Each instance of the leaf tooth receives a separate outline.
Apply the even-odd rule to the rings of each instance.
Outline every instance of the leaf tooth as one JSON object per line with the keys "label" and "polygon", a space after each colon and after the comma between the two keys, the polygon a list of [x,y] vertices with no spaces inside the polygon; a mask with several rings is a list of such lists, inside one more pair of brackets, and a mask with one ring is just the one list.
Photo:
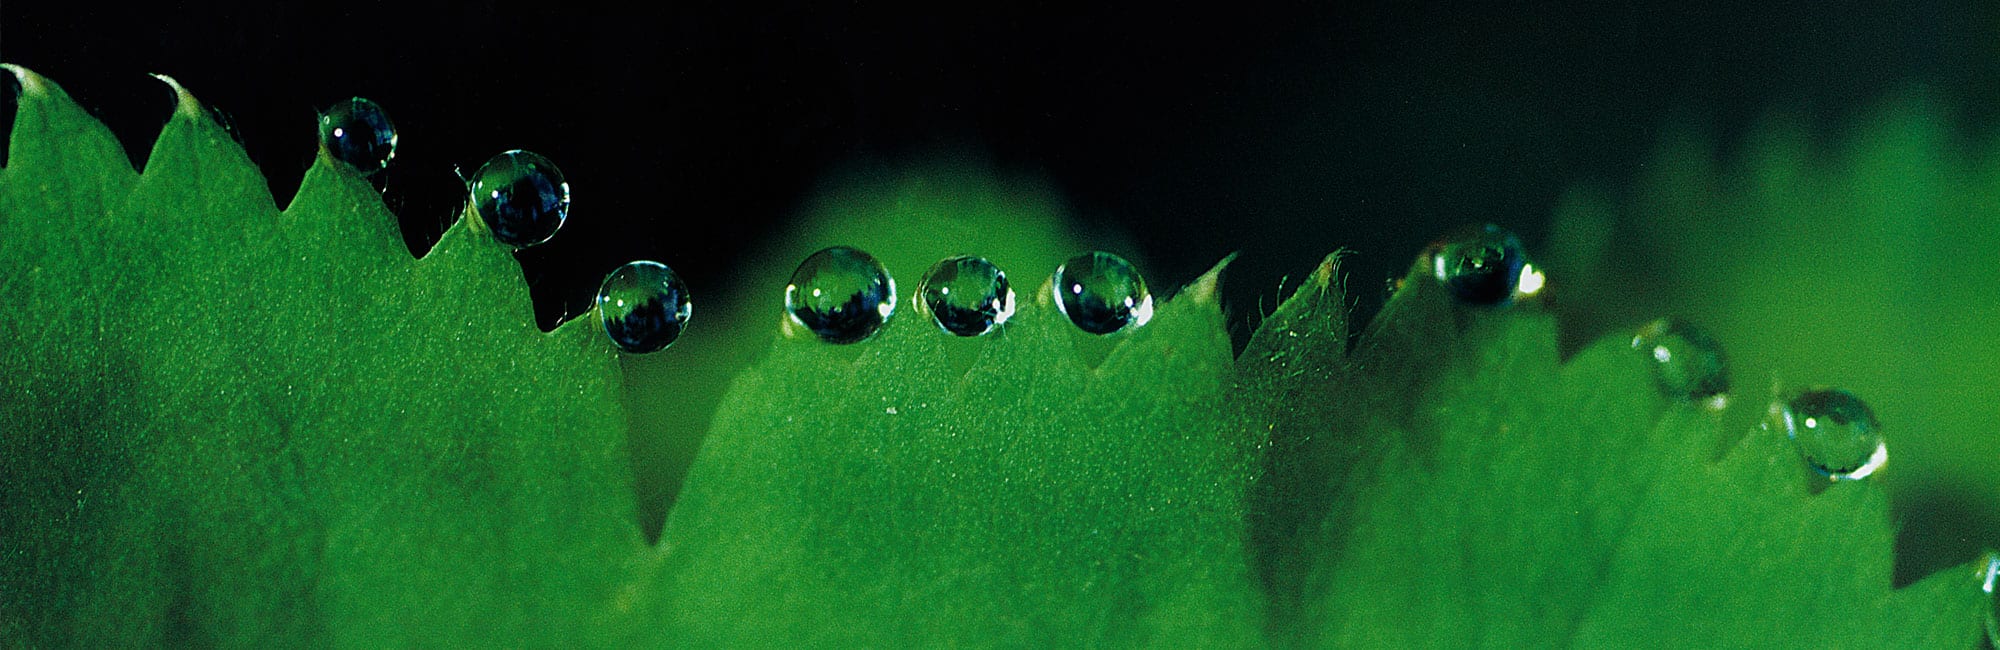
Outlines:
{"label": "leaf tooth", "polygon": [[1225,259],[1173,298],[1160,303],[1152,320],[1144,326],[1116,335],[1117,340],[1101,364],[1096,365],[1094,377],[1100,379],[1126,373],[1152,373],[1179,372],[1189,368],[1211,369],[1218,380],[1224,377],[1232,359],[1230,345],[1224,329],[1220,305],[1214,298],[1220,274],[1234,256]]}
{"label": "leaf tooth", "polygon": [[340,169],[345,165],[322,155],[308,169],[281,222],[302,257],[317,257],[352,270],[397,269],[409,266],[415,261],[397,225],[397,219],[382,202],[380,193],[351,171]]}
{"label": "leaf tooth", "polygon": [[166,191],[187,192],[203,202],[189,204],[193,209],[158,215],[172,221],[171,227],[193,227],[199,229],[238,228],[247,225],[224,218],[251,214],[270,217],[254,225],[275,224],[278,210],[265,178],[233,135],[204,108],[203,104],[177,80],[163,74],[152,74],[154,78],[169,86],[177,96],[176,107],[155,141],[146,161],[141,181],[152,192]]}
{"label": "leaf tooth", "polygon": [[1183,288],[1176,298],[1185,297],[1197,303],[1216,303],[1222,274],[1231,263],[1240,255],[1240,251],[1230,253],[1214,265],[1211,269]]}
{"label": "leaf tooth", "polygon": [[1312,368],[1331,368],[1344,362],[1347,346],[1349,305],[1338,276],[1339,261],[1346,251],[1337,251],[1326,256],[1297,289],[1260,323],[1238,360],[1239,374],[1249,376],[1258,372],[1266,364]]}
{"label": "leaf tooth", "polygon": [[150,76],[168,85],[176,93],[176,116],[180,118],[198,120],[205,116],[201,103],[181,84],[176,80],[168,75],[157,73],[151,73]]}
{"label": "leaf tooth", "polygon": [[[101,215],[123,202],[138,176],[118,139],[105,126],[77,105],[58,84],[22,66],[0,63],[0,67],[14,76],[21,89],[16,95],[15,118],[9,146],[5,182],[0,185],[16,185],[38,204],[67,212]],[[60,227],[77,228],[73,222]]]}
{"label": "leaf tooth", "polygon": [[[419,300],[441,305],[453,305],[450,311],[463,313],[469,320],[463,324],[469,330],[492,328],[537,330],[527,285],[512,252],[476,223],[480,220],[461,216],[441,237],[435,246],[414,265],[414,290],[420,294]],[[456,306],[469,301],[477,306]]]}
{"label": "leaf tooth", "polygon": [[1335,545],[1343,525],[1324,526],[1329,519],[1345,524],[1348,515],[1341,508],[1356,501],[1345,492],[1346,476],[1356,468],[1367,446],[1354,436],[1356,388],[1346,357],[1349,304],[1337,271],[1345,250],[1328,254],[1311,274],[1259,325],[1236,362],[1231,400],[1243,423],[1241,438],[1253,445],[1258,477],[1248,493],[1252,568],[1266,590],[1270,614],[1285,626],[1296,624],[1308,584],[1302,573],[1318,559],[1304,539]]}

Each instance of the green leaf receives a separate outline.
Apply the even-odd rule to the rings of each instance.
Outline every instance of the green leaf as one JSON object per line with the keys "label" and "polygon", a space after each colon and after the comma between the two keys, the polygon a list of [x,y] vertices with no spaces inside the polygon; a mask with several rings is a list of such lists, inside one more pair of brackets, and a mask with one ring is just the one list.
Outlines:
{"label": "green leaf", "polygon": [[[933,155],[894,166],[882,162],[857,164],[833,174],[790,231],[751,255],[718,292],[698,294],[697,325],[685,331],[671,353],[624,358],[630,430],[643,529],[657,532],[731,381],[769,350],[779,311],[773,307],[799,261],[825,246],[861,245],[901,281],[904,295],[912,295],[923,272],[939,258],[974,253],[994,262],[1010,275],[1016,291],[1027,297],[1042,275],[1082,249],[1067,213],[1046,184],[996,169],[990,162],[969,156]],[[945,348],[961,364],[970,362],[976,347],[958,346]],[[1124,246],[1101,246],[1128,254]]]}
{"label": "green leaf", "polygon": [[2000,184],[2000,150],[1950,110],[1922,93],[1905,93],[1862,112],[1829,136],[1803,113],[1777,110],[1752,127],[1739,144],[1720,142],[1687,125],[1666,132],[1646,174],[1626,193],[1579,187],[1557,212],[1552,260],[1572,270],[1564,292],[1566,319],[1586,329],[1626,328],[1665,314],[1701,323],[1728,346],[1740,385],[1753,391],[1729,419],[1741,427],[1760,416],[1768,385],[1833,384],[1866,398],[1881,418],[1893,446],[1891,463],[1878,480],[1890,493],[1904,528],[1898,574],[1905,580],[1960,562],[1983,547],[2000,546],[2000,480],[1995,480],[2000,438],[1992,433],[2000,397],[2000,341],[1987,333],[2000,314],[1990,278],[2000,275],[2000,212],[1993,201]]}
{"label": "green leaf", "polygon": [[[811,339],[777,341],[766,358],[735,381],[666,529],[678,619],[697,646],[757,637],[779,645],[912,645],[957,638],[1001,645],[1245,645],[1255,640],[1257,613],[1243,558],[1242,499],[1248,455],[1235,443],[1222,406],[1230,351],[1213,292],[1215,272],[1163,306],[1152,323],[1124,337],[1097,368],[1086,367],[1071,343],[1079,334],[1051,305],[1044,285],[996,335],[971,340],[941,335],[928,323],[904,316],[866,345],[836,348]],[[977,351],[970,364],[953,365],[953,348]]]}
{"label": "green leaf", "polygon": [[462,221],[424,261],[409,259],[378,196],[355,175],[322,156],[281,214],[242,151],[185,92],[138,176],[108,133],[47,80],[15,68],[24,86],[8,166],[0,175],[10,305],[0,401],[9,408],[5,445],[4,611],[39,644],[290,644],[309,637],[359,645],[403,645],[430,638],[503,642],[599,640],[597,623],[616,614],[622,593],[658,558],[633,529],[615,361],[608,343],[579,323],[545,335],[534,328],[521,281],[507,253]]}
{"label": "green leaf", "polygon": [[1274,449],[1254,507],[1253,529],[1262,532],[1257,558],[1272,600],[1274,640],[1286,644],[1346,646],[1667,646],[1736,647],[1808,639],[1865,647],[1968,647],[1978,643],[1990,597],[1980,592],[1974,564],[1958,567],[1903,590],[1891,590],[1891,523],[1881,490],[1870,482],[1844,482],[1811,495],[1812,478],[1783,434],[1766,429],[1732,435],[1704,405],[1664,398],[1653,358],[1632,348],[1630,336],[1608,338],[1559,363],[1554,324],[1534,299],[1500,310],[1454,304],[1421,257],[1343,365],[1301,374],[1293,359],[1337,356],[1341,348],[1340,301],[1327,298],[1332,259],[1268,321],[1238,363],[1239,374],[1262,377],[1246,383],[1312,396],[1279,404],[1269,425]]}
{"label": "green leaf", "polygon": [[[1562,360],[1554,320],[1534,298],[1501,310],[1457,305],[1418,258],[1396,296],[1351,348],[1336,255],[1314,271],[1233,360],[1216,292],[1221,266],[1162,304],[1151,325],[1110,338],[1082,335],[1054,309],[1036,275],[1072,247],[1045,193],[961,175],[872,179],[830,194],[807,229],[745,275],[746,287],[666,354],[622,362],[588,317],[539,333],[513,260],[473,219],[461,220],[423,260],[409,260],[377,195],[350,170],[322,155],[283,212],[241,151],[186,92],[138,175],[111,136],[44,79],[13,67],[23,86],[9,162],[0,178],[0,542],[0,639],[21,645],[964,645],[1353,646],[1739,645],[1973,646],[1993,623],[1980,561],[1894,590],[1888,499],[1874,481],[1816,484],[1784,438],[1661,396],[1652,360],[1615,336]],[[980,252],[1015,273],[1020,312],[996,335],[947,337],[906,308],[872,341],[838,347],[780,333],[772,290],[801,253],[833,242],[873,249],[907,285],[937,256]],[[683,465],[688,477],[670,509],[634,505],[632,470],[657,505]],[[667,518],[657,546],[643,541],[648,512]]]}

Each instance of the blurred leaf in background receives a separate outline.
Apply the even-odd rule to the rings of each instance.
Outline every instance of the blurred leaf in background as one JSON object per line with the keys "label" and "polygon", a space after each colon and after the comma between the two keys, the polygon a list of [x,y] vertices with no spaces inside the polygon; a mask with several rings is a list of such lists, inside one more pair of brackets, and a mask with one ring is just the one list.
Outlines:
{"label": "blurred leaf in background", "polygon": [[1580,186],[1565,197],[1542,248],[1558,270],[1558,291],[1573,345],[1590,332],[1626,330],[1663,315],[1689,319],[1709,328],[1729,351],[1739,385],[1729,421],[1749,424],[1762,415],[1775,389],[1827,384],[1845,387],[1872,403],[1893,443],[1892,460],[1882,475],[1901,522],[1899,579],[1906,581],[2000,544],[2000,341],[2000,182],[2000,143],[1972,135],[1954,111],[1929,94],[1913,90],[1881,103],[1841,128],[1821,130],[1797,112],[1776,112],[1740,138],[1720,138],[1696,128],[1681,127],[1664,136],[1643,177],[1628,190]]}

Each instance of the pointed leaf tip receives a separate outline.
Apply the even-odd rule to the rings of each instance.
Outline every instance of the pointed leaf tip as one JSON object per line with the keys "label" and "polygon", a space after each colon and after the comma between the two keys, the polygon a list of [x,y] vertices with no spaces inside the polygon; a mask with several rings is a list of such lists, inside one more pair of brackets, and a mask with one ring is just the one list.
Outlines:
{"label": "pointed leaf tip", "polygon": [[4,69],[14,76],[20,86],[20,92],[25,96],[38,96],[47,93],[47,82],[45,78],[29,69],[13,64],[0,63],[0,69]]}
{"label": "pointed leaf tip", "polygon": [[176,93],[176,115],[188,119],[199,119],[203,114],[200,102],[181,84],[175,78],[159,73],[151,73],[150,76],[168,85]]}
{"label": "pointed leaf tip", "polygon": [[1328,254],[1309,276],[1307,282],[1319,290],[1323,291],[1328,288],[1334,286],[1338,279],[1337,275],[1341,260],[1350,253],[1343,248]]}
{"label": "pointed leaf tip", "polygon": [[1219,261],[1208,271],[1184,287],[1177,297],[1186,297],[1197,303],[1211,303],[1215,302],[1222,274],[1233,261],[1240,255],[1240,250],[1229,254]]}

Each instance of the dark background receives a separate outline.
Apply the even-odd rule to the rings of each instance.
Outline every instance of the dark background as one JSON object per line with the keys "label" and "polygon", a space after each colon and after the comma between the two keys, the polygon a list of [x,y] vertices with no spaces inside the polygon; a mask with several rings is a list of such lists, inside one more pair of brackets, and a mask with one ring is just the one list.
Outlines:
{"label": "dark background", "polygon": [[828,3],[787,7],[731,3],[658,5],[618,14],[578,10],[553,2],[440,10],[355,2],[169,6],[9,0],[0,5],[0,58],[49,75],[115,129],[139,165],[171,106],[170,93],[143,73],[168,73],[229,117],[283,207],[313,157],[315,110],[355,94],[375,99],[393,115],[403,139],[385,194],[416,250],[426,250],[463,200],[453,168],[469,173],[494,152],[523,147],[549,155],[576,188],[571,221],[553,242],[520,255],[544,327],[583,309],[603,273],[629,258],[659,258],[683,272],[698,295],[726,287],[732,261],[789,217],[824,172],[859,155],[888,160],[969,145],[1009,170],[1048,174],[1086,220],[1127,230],[1147,256],[1154,285],[1177,287],[1232,250],[1243,250],[1228,294],[1239,314],[1338,246],[1359,252],[1349,265],[1364,312],[1381,298],[1374,289],[1434,235],[1460,223],[1490,220],[1517,228],[1534,247],[1560,192],[1582,181],[1615,189],[1636,172],[1668,124],[1693,125],[1727,139],[1770,109],[1806,110],[1830,130],[1868,102],[1916,86],[1956,102],[1972,124],[1988,123],[2000,59],[2000,2],[1896,2],[1376,3],[1231,4],[1215,9],[1049,5],[970,10]]}

